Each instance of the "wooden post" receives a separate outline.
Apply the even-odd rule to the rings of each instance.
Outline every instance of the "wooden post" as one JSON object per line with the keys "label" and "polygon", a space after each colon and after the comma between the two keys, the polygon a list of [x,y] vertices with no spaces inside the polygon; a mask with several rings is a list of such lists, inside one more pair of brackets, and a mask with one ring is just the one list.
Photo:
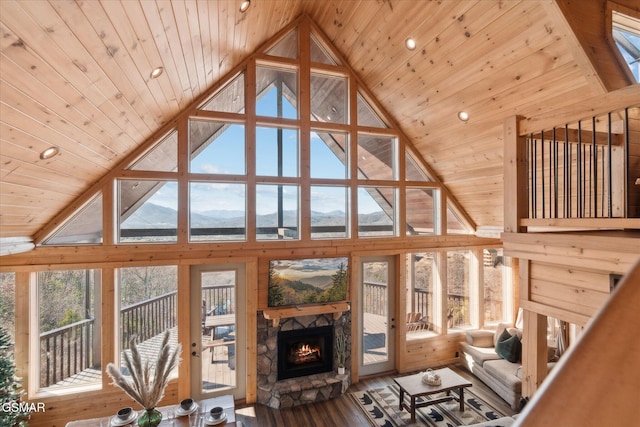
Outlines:
{"label": "wooden post", "polygon": [[505,119],[504,130],[504,232],[509,233],[526,232],[526,227],[520,225],[520,219],[524,218],[528,216],[528,199],[526,178],[527,180],[526,148],[525,137],[520,137],[519,132],[519,122],[522,118],[518,116],[513,116]]}
{"label": "wooden post", "polygon": [[547,372],[546,361],[547,345],[546,341],[547,323],[547,317],[528,310],[523,310],[523,320],[524,324],[523,329],[522,367],[523,371],[522,380],[522,397],[532,397],[546,376]]}

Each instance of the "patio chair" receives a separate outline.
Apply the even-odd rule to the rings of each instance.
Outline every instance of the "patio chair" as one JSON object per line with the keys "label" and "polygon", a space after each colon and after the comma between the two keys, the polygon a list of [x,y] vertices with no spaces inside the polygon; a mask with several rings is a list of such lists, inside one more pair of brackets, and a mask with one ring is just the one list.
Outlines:
{"label": "patio chair", "polygon": [[425,329],[428,329],[428,322],[426,316],[424,318],[420,312],[409,312],[406,317],[407,333],[410,333]]}

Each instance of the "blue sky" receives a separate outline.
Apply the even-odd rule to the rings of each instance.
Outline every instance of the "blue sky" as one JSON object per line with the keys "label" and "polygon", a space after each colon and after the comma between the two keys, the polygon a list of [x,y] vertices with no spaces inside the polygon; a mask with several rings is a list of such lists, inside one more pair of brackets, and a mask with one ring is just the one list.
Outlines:
{"label": "blue sky", "polygon": [[[232,124],[216,140],[212,142],[191,162],[190,171],[194,173],[208,173],[242,175],[246,174],[244,125]],[[212,210],[245,210],[247,199],[245,185],[240,183],[199,183],[190,184],[191,211],[202,212]],[[311,178],[348,179],[343,159],[339,159],[316,133],[311,133]],[[276,128],[260,127],[256,129],[256,172],[258,176],[277,176],[277,132]],[[311,187],[312,210],[322,212],[345,211],[345,188]],[[298,130],[285,129],[283,136],[283,177],[300,177],[299,164]],[[273,213],[277,203],[276,186],[260,185],[256,189],[257,211],[259,215]],[[148,202],[175,209],[177,205],[177,184],[167,182]],[[365,192],[359,191],[359,213],[369,213],[382,210]],[[299,192],[289,186],[284,187],[284,210],[297,209]],[[257,110],[259,114],[266,115],[269,107],[275,104],[275,89],[258,101]],[[295,108],[285,101],[284,117],[296,117]]]}

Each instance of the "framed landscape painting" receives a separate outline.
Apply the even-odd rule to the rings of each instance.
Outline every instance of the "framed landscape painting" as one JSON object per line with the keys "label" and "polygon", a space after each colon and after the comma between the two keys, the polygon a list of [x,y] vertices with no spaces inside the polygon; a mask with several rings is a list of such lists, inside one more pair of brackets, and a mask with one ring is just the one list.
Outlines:
{"label": "framed landscape painting", "polygon": [[269,273],[268,306],[273,307],[291,306],[307,304],[318,304],[345,301],[347,294],[348,272],[348,257],[338,257],[336,258],[321,258],[274,260],[269,261]]}

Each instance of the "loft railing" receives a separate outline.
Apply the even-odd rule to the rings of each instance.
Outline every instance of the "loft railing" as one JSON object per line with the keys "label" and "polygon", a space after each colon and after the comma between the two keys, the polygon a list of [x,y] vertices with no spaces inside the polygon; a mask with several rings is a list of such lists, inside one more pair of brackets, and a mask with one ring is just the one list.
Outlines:
{"label": "loft railing", "polygon": [[[40,356],[41,364],[40,387],[49,387],[88,369],[100,367],[100,337],[96,333],[95,319],[90,318],[40,334]],[[148,340],[177,325],[176,320],[177,291],[173,291],[129,306],[120,311],[120,345],[123,350],[129,348],[129,340],[135,335],[140,343]],[[202,287],[203,298],[210,307],[218,308],[211,314],[231,314],[235,312],[235,293],[233,285],[218,286],[211,285]]]}
{"label": "loft railing", "polygon": [[526,135],[526,161],[528,196],[528,219],[640,218],[640,189],[635,182],[640,176],[637,159],[640,148],[640,129],[638,124],[639,108],[633,107],[584,120]]}

